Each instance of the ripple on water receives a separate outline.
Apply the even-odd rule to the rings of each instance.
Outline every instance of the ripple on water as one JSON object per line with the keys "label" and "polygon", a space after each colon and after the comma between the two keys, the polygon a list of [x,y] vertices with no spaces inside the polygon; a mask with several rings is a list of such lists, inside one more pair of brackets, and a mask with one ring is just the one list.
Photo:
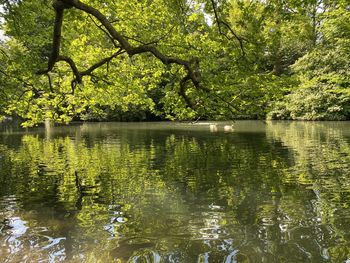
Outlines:
{"label": "ripple on water", "polygon": [[65,256],[63,252],[62,243],[65,239],[65,237],[54,237],[48,235],[50,232],[46,226],[40,226],[40,223],[36,220],[34,220],[35,215],[29,211],[28,212],[19,207],[17,197],[13,195],[1,197],[0,204],[2,220],[0,223],[0,242],[1,244],[0,251],[2,262],[38,262],[49,259],[53,261],[58,261],[63,260]]}
{"label": "ripple on water", "polygon": [[[343,139],[350,129],[341,129],[323,123],[309,124],[303,122],[262,124],[256,129],[256,122],[237,122],[234,133],[228,134],[195,131],[188,126],[177,129],[136,129],[138,123],[127,129],[120,129],[108,124],[96,125],[85,124],[71,130],[69,134],[62,132],[49,137],[34,134],[16,135],[13,146],[8,142],[0,146],[0,178],[7,182],[0,186],[0,196],[10,193],[17,194],[0,198],[1,255],[9,262],[31,262],[68,260],[69,252],[73,260],[80,262],[91,258],[92,262],[107,259],[106,255],[111,255],[110,263],[119,259],[123,262],[226,262],[344,262],[349,259],[350,221],[349,139]],[[15,253],[11,253],[11,244]]]}

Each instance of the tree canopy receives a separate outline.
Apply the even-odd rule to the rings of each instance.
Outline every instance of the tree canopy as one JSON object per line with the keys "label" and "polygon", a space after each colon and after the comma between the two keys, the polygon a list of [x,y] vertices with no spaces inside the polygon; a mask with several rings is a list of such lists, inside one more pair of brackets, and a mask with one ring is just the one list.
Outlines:
{"label": "tree canopy", "polygon": [[285,1],[277,0],[260,1],[256,0],[132,0],[128,1],[64,0],[1,0],[1,29],[5,34],[0,43],[0,111],[3,116],[17,116],[25,120],[24,125],[31,126],[49,119],[58,122],[68,122],[75,119],[85,120],[98,119],[147,119],[152,118],[193,120],[198,118],[207,119],[261,118],[298,119],[327,119],[342,120],[350,118],[349,70],[350,48],[349,4],[345,1],[311,0],[305,1],[289,0]]}

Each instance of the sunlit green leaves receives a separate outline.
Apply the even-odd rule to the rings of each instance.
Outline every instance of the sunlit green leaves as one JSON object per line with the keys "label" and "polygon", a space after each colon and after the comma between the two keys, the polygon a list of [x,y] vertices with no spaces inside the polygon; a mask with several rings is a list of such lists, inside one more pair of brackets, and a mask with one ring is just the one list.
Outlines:
{"label": "sunlit green leaves", "polygon": [[[348,22],[349,14],[344,3],[325,3],[310,1],[301,2],[291,0],[283,2],[277,1],[206,1],[198,0],[189,2],[180,0],[126,1],[83,1],[106,15],[117,31],[133,45],[153,45],[164,54],[188,60],[198,58],[202,84],[206,91],[196,89],[188,82],[181,91],[180,84],[187,73],[179,66],[165,66],[149,53],[131,57],[121,54],[83,78],[83,83],[78,85],[69,64],[63,61],[58,62],[48,76],[37,76],[36,71],[45,69],[51,49],[54,13],[49,1],[33,1],[26,0],[11,4],[5,11],[4,29],[10,39],[3,43],[1,48],[7,55],[2,60],[0,67],[4,72],[0,77],[0,85],[4,88],[1,97],[1,112],[28,120],[25,125],[32,125],[42,122],[47,118],[59,122],[67,122],[74,119],[109,119],[116,115],[133,116],[150,114],[161,118],[184,119],[208,118],[213,119],[248,118],[264,118],[271,109],[271,105],[298,87],[310,88],[308,92],[316,97],[320,89],[310,89],[316,83],[328,83],[327,92],[333,93],[329,106],[333,109],[338,109],[337,97],[343,105],[348,99],[348,64],[349,45]],[[81,72],[118,51],[118,45],[95,18],[72,7],[65,11],[60,54],[71,58]],[[287,101],[294,96],[286,96]]]}

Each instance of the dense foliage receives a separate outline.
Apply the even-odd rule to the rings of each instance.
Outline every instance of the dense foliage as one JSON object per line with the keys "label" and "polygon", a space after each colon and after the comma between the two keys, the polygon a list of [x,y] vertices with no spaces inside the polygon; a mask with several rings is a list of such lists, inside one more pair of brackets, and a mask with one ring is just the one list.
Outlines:
{"label": "dense foliage", "polygon": [[269,114],[273,118],[280,118],[308,120],[342,120],[349,119],[350,113],[350,91],[349,87],[350,81],[350,25],[348,21],[350,20],[350,12],[344,8],[333,9],[324,14],[325,19],[320,27],[321,38],[318,45],[308,52],[291,66],[295,73],[298,79],[298,86],[288,95],[284,99],[283,103],[276,103],[276,109]]}
{"label": "dense foliage", "polygon": [[[350,50],[350,8],[347,1],[310,0],[306,1],[256,0],[133,0],[129,1],[61,0],[1,0],[1,29],[5,35],[0,42],[0,111],[3,116],[16,116],[25,120],[24,125],[31,126],[49,119],[59,122],[68,122],[74,119],[90,120],[97,119],[131,120],[159,118],[164,119],[198,119],[268,118],[317,120],[322,119],[342,120],[350,118],[349,72]],[[98,11],[106,20],[100,20],[91,9]],[[62,11],[62,21],[58,20]]]}

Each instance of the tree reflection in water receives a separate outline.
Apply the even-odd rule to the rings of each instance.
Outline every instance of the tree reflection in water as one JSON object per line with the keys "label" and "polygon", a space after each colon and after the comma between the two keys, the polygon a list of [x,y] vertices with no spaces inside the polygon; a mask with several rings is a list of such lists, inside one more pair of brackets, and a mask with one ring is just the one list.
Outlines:
{"label": "tree reflection in water", "polygon": [[52,260],[50,261],[89,262],[107,261],[128,262],[344,262],[350,258],[350,217],[349,124],[271,122],[266,124],[255,122],[236,122],[233,133],[214,133],[184,125],[87,124],[63,128],[53,128],[46,134],[41,130],[30,133],[2,133],[0,148],[1,181],[0,190],[0,227],[1,257],[4,262]]}

